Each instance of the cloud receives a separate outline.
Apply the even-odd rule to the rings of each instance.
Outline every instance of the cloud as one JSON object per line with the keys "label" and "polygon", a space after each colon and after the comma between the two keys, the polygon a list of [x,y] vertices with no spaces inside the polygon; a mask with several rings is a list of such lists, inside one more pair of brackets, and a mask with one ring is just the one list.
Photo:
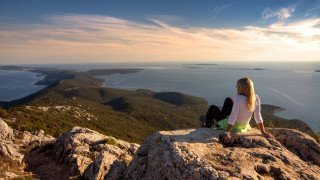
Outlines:
{"label": "cloud", "polygon": [[87,62],[130,61],[138,61],[203,60],[276,60],[320,60],[320,18],[308,19],[292,23],[278,22],[267,27],[247,26],[240,29],[233,29],[209,28],[190,26],[182,26],[173,25],[162,19],[155,17],[149,18],[150,23],[143,23],[109,16],[74,14],[57,14],[45,16],[47,23],[39,24],[32,24],[4,27],[0,29],[0,49],[1,63],[64,63]]}
{"label": "cloud", "polygon": [[225,4],[223,5],[219,5],[214,7],[212,10],[213,17],[215,18],[224,10],[230,6],[230,5]]}
{"label": "cloud", "polygon": [[269,8],[265,8],[263,12],[262,13],[262,19],[265,20],[272,18],[276,18],[279,22],[283,22],[287,20],[287,19],[291,17],[295,10],[293,7],[289,7],[287,8],[283,8],[276,10],[272,10]]}

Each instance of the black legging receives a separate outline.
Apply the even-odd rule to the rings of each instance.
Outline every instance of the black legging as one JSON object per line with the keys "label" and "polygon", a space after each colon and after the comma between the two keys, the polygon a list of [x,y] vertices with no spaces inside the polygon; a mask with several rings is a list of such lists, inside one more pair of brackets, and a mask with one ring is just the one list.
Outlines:
{"label": "black legging", "polygon": [[225,118],[229,115],[231,114],[232,106],[233,106],[233,102],[231,98],[229,97],[227,97],[224,102],[223,106],[222,111],[216,106],[215,105],[211,105],[207,112],[206,117],[206,121],[205,126],[209,128],[213,125],[213,120],[217,122]]}

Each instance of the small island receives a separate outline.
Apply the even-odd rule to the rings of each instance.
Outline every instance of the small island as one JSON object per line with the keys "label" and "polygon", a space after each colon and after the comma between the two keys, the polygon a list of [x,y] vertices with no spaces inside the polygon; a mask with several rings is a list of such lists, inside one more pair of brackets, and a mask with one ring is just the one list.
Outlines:
{"label": "small island", "polygon": [[217,68],[219,69],[234,70],[258,70],[258,71],[262,70],[266,70],[268,69],[258,68],[237,68],[229,67],[231,68],[227,67],[220,67],[222,68]]}
{"label": "small island", "polygon": [[200,69],[201,67],[192,66],[189,66],[185,68],[194,69]]}
{"label": "small island", "polygon": [[251,70],[266,70],[268,69],[258,68],[254,68],[254,69]]}
{"label": "small island", "polygon": [[145,69],[135,68],[137,69],[131,68],[127,68],[125,69],[92,69],[88,71],[89,74],[95,76],[101,76],[114,74],[116,73],[123,74],[136,73],[141,71]]}
{"label": "small island", "polygon": [[25,67],[16,66],[12,65],[2,65],[4,66],[0,66],[0,70],[4,70],[9,71],[15,70],[20,71],[31,70],[31,68]]}
{"label": "small island", "polygon": [[315,70],[315,72],[320,72],[320,70]]}
{"label": "small island", "polygon": [[184,65],[190,65],[203,66],[210,66],[219,65],[215,63],[195,63],[193,64],[181,64]]}

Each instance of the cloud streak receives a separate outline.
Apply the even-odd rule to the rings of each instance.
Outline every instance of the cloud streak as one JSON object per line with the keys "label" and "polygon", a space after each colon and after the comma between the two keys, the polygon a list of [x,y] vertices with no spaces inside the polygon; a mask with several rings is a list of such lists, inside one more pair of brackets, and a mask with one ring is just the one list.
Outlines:
{"label": "cloud streak", "polygon": [[263,12],[262,13],[262,19],[266,20],[272,18],[276,18],[279,22],[283,22],[287,20],[287,19],[291,17],[295,10],[295,8],[291,7],[287,7],[289,8],[282,8],[278,10],[272,10],[269,8],[265,8]]}
{"label": "cloud streak", "polygon": [[[47,22],[43,24],[35,24],[21,25],[17,27],[8,27],[0,29],[0,49],[1,63],[64,63],[87,62],[130,61],[138,61],[203,60],[302,60],[320,60],[320,19],[309,19],[293,23],[277,22],[267,27],[247,26],[240,29],[226,29],[195,27],[182,27],[171,25],[168,21],[157,18],[149,18],[150,23],[144,23],[107,16],[72,14],[46,15]],[[289,16],[285,15],[281,19]]]}

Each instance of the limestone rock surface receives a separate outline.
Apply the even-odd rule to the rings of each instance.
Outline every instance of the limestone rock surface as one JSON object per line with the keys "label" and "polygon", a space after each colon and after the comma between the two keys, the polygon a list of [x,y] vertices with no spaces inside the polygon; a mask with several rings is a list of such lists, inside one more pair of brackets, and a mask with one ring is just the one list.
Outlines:
{"label": "limestone rock surface", "polygon": [[233,146],[223,146],[219,140],[219,135],[224,132],[221,130],[204,128],[169,131],[160,131],[149,136],[141,146],[137,144],[124,141],[108,136],[86,128],[75,127],[55,139],[41,130],[35,133],[13,130],[0,118],[0,179],[7,179],[29,177],[43,179],[87,179],[91,180],[116,179],[215,179],[320,179],[320,146],[313,138],[306,134],[296,130],[280,128],[268,128],[267,131],[273,134],[274,138],[270,139],[265,139],[257,129],[239,134],[232,134],[235,139]]}
{"label": "limestone rock surface", "polygon": [[29,154],[26,159],[27,162],[31,171],[36,172],[37,176],[43,179],[61,179],[85,177],[87,179],[118,179],[123,177],[128,164],[132,159],[135,152],[140,145],[116,139],[110,136],[106,136],[90,129],[78,127],[74,127],[73,129],[65,133],[56,139],[56,141]]}
{"label": "limestone rock surface", "polygon": [[204,128],[198,129],[194,129],[170,131],[161,131],[149,136],[138,150],[126,173],[126,179],[320,179],[319,154],[319,144],[306,134],[290,129],[268,129],[275,137],[275,139],[265,139],[258,130],[254,129],[248,132],[240,134],[234,134],[236,141],[231,147],[224,147],[219,141],[218,136],[224,131]]}
{"label": "limestone rock surface", "polygon": [[0,174],[0,178],[9,179],[19,177],[16,173],[24,174],[24,165],[23,161],[25,153],[31,149],[35,147],[41,146],[54,140],[52,136],[46,134],[41,130],[35,134],[25,131],[23,132],[14,130],[10,127],[7,124],[4,120],[0,118]]}

